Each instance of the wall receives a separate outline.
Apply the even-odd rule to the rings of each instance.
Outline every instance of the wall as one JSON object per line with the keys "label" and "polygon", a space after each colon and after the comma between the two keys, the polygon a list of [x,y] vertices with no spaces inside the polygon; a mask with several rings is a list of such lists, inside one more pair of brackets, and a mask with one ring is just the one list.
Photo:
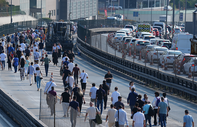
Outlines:
{"label": "wall", "polygon": [[55,20],[59,20],[60,11],[59,8],[59,0],[47,0],[46,5],[46,16],[44,16],[48,18],[49,17],[48,13],[49,14],[50,11],[52,13],[50,17],[51,17],[51,19]]}

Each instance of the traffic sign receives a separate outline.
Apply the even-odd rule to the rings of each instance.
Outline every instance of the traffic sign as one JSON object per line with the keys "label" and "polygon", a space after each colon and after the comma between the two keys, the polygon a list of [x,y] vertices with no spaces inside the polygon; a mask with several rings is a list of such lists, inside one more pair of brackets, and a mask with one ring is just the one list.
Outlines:
{"label": "traffic sign", "polygon": [[179,15],[179,20],[182,21],[183,21],[183,15],[182,11]]}
{"label": "traffic sign", "polygon": [[133,17],[138,17],[138,12],[133,12]]}

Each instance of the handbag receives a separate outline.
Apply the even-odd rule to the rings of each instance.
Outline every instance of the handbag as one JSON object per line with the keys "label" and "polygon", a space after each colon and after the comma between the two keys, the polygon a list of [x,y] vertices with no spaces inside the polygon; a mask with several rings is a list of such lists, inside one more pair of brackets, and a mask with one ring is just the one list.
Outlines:
{"label": "handbag", "polygon": [[80,81],[82,84],[83,82],[84,77],[85,79],[86,72],[83,77]]}
{"label": "handbag", "polygon": [[101,116],[98,112],[97,108],[95,108],[96,110],[96,117],[93,121],[98,124],[102,124],[102,120]]}
{"label": "handbag", "polygon": [[119,127],[119,109],[118,111],[118,121],[115,122],[115,127]]}

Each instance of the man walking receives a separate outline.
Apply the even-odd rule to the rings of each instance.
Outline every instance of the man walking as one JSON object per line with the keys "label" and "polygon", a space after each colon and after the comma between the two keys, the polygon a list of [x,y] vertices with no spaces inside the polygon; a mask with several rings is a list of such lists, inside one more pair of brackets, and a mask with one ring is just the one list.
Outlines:
{"label": "man walking", "polygon": [[86,85],[88,76],[87,72],[86,74],[84,70],[83,69],[81,75],[80,73],[81,83],[81,88],[83,91],[83,95],[85,95]]}
{"label": "man walking", "polygon": [[102,89],[102,85],[100,85],[98,90],[96,92],[97,105],[98,111],[99,109],[99,104],[101,106],[100,111],[102,115],[103,107],[103,100],[105,95],[106,97],[106,94],[104,90]]}
{"label": "man walking", "polygon": [[69,73],[71,73],[69,69],[68,71],[68,67],[65,67],[65,70],[63,72],[62,78],[64,86],[65,88],[66,85],[66,79]]}
{"label": "man walking", "polygon": [[42,63],[42,65],[44,61],[45,65],[44,63],[45,68],[46,78],[48,76],[48,72],[49,64],[51,61],[48,57],[48,55],[46,54],[44,59]]}
{"label": "man walking", "polygon": [[93,104],[91,101],[89,105],[91,106],[86,110],[86,113],[84,121],[86,121],[87,116],[89,113],[89,121],[90,127],[95,127],[95,123],[94,120],[96,117],[96,115],[98,111],[97,112],[98,109],[94,107],[93,108]]}
{"label": "man walking", "polygon": [[116,109],[114,109],[114,105],[112,104],[109,106],[112,107],[108,110],[106,118],[106,123],[108,119],[108,127],[115,127],[115,116],[114,118],[116,111]]}
{"label": "man walking", "polygon": [[149,127],[151,127],[151,116],[147,113],[149,112],[149,108],[151,108],[150,105],[151,107],[150,103],[149,105],[147,101],[143,102],[146,104],[143,106],[143,112],[145,116],[146,122],[145,121],[147,127],[147,120],[149,123]]}
{"label": "man walking", "polygon": [[126,122],[127,127],[129,127],[128,124],[127,113],[123,110],[121,105],[120,105],[118,110],[116,112],[114,117],[116,118],[116,121],[118,121],[119,127],[126,127],[124,126]]}
{"label": "man walking", "polygon": [[78,75],[80,74],[80,70],[77,64],[75,64],[75,66],[72,71],[72,73],[74,76],[75,85],[76,84],[78,84]]}
{"label": "man walking", "polygon": [[[133,119],[133,127],[146,127],[145,126],[145,118],[143,113],[141,113],[141,109],[142,108],[138,107],[138,112],[134,114]],[[144,126],[143,126],[143,125],[144,125]]]}
{"label": "man walking", "polygon": [[135,88],[132,88],[130,93],[129,94],[127,100],[128,105],[129,104],[131,111],[131,113],[133,109],[137,100],[138,95],[135,91]]}
{"label": "man walking", "polygon": [[72,59],[70,59],[70,63],[68,65],[68,69],[72,72],[75,65],[74,64]]}
{"label": "man walking", "polygon": [[155,92],[155,98],[153,100],[152,104],[154,111],[154,124],[156,127],[157,123],[157,115],[158,105],[160,102],[159,92]]}
{"label": "man walking", "polygon": [[1,62],[2,70],[6,69],[5,68],[5,60],[7,56],[4,52],[3,50],[2,53],[0,55]]}
{"label": "man walking", "polygon": [[95,87],[95,83],[92,83],[92,87],[91,87],[89,95],[91,98],[91,102],[94,102],[95,107],[96,105],[96,93],[98,89],[98,88]]}
{"label": "man walking", "polygon": [[191,115],[189,115],[189,111],[187,110],[185,110],[185,116],[183,118],[184,124],[183,122],[183,127],[194,127],[194,121]]}
{"label": "man walking", "polygon": [[116,104],[114,103],[118,101],[118,97],[121,96],[119,92],[118,91],[118,87],[115,87],[115,91],[112,93],[111,98],[112,104]]}
{"label": "man walking", "polygon": [[105,90],[106,96],[104,96],[104,108],[105,110],[107,106],[107,102],[109,93],[109,86],[107,85],[105,80],[104,79],[102,86],[103,84],[103,89]]}
{"label": "man walking", "polygon": [[69,73],[66,79],[66,84],[67,82],[69,86],[67,86],[69,90],[70,94],[72,94],[72,90],[74,86],[74,79],[72,75],[70,74],[72,73]]}
{"label": "man walking", "polygon": [[68,88],[65,88],[65,93],[64,91],[61,95],[60,101],[60,105],[62,100],[62,107],[64,112],[64,116],[62,117],[69,117],[68,112],[67,113],[68,109],[70,100],[71,102],[71,97],[68,91]]}
{"label": "man walking", "polygon": [[109,87],[109,91],[111,87],[111,84],[113,77],[110,71],[107,71],[109,72],[105,75],[104,79],[105,77],[106,83]]}
{"label": "man walking", "polygon": [[162,126],[166,127],[166,118],[168,115],[168,107],[166,103],[165,104],[164,99],[165,98],[161,97],[161,101],[158,105],[158,111],[157,112],[159,116],[161,124],[161,127],[164,127]]}
{"label": "man walking", "polygon": [[71,127],[76,127],[77,113],[80,112],[79,105],[79,104],[76,100],[76,96],[74,96],[73,99],[74,100],[70,102],[68,109],[68,111],[70,107],[71,108],[70,111],[70,115]]}
{"label": "man walking", "polygon": [[30,66],[28,66],[28,69],[27,74],[29,75],[29,79],[30,85],[31,86],[33,82],[34,72],[34,68],[33,63],[32,61]]}
{"label": "man walking", "polygon": [[118,100],[114,105],[114,108],[118,110],[118,107],[121,105],[124,110],[124,104],[120,101],[122,101],[122,97],[120,96],[119,95]]}

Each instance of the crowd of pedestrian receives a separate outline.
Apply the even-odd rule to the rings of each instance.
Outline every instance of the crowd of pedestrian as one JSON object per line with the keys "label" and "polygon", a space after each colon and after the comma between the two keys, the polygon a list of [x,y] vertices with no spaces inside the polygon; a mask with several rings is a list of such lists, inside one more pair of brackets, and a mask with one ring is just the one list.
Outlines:
{"label": "crowd of pedestrian", "polygon": [[[48,73],[50,62],[57,66],[58,58],[62,58],[61,64],[62,80],[64,88],[64,92],[61,94],[60,103],[62,105],[63,113],[63,117],[70,117],[72,127],[76,127],[77,117],[81,113],[82,105],[86,103],[84,96],[88,93],[90,99],[89,108],[86,109],[86,113],[84,121],[86,121],[88,114],[90,127],[94,127],[98,124],[97,119],[97,115],[101,117],[104,109],[105,110],[110,107],[105,117],[109,127],[120,127],[129,126],[127,115],[129,114],[133,120],[132,127],[139,127],[152,126],[151,120],[152,116],[154,120],[153,125],[161,125],[161,127],[166,127],[168,114],[170,110],[169,100],[166,96],[166,93],[163,93],[161,97],[159,92],[154,93],[155,96],[152,102],[149,99],[146,93],[143,96],[139,94],[135,85],[132,80],[129,84],[129,91],[127,99],[127,104],[122,103],[122,97],[120,92],[118,92],[118,87],[114,87],[112,83],[113,77],[110,71],[108,71],[98,89],[95,83],[92,83],[91,89],[87,93],[86,89],[89,77],[87,72],[84,70],[81,71],[77,64],[74,64],[75,57],[74,53],[70,50],[68,51],[64,51],[63,55],[61,54],[62,46],[58,43],[53,45],[52,50],[52,60],[49,59],[46,53],[44,57],[45,39],[45,28],[37,28],[35,29],[29,29],[24,32],[18,32],[12,35],[3,36],[2,40],[0,44],[0,57],[2,70],[4,70],[6,61],[7,59],[8,66],[8,70],[12,72],[12,66],[14,69],[14,73],[20,72],[20,80],[29,79],[30,86],[32,86],[33,82],[37,83],[37,91],[41,90],[40,89],[41,83],[43,76],[40,66],[44,64],[45,70],[45,75],[48,76]],[[54,107],[57,101],[57,94],[55,90],[56,84],[52,75],[51,74],[50,80],[46,84],[44,92],[46,95],[46,101],[48,106],[51,110],[51,115],[54,115]],[[184,122],[183,127],[194,127],[194,123],[193,119],[188,110],[185,110]],[[126,113],[125,109],[125,105],[129,105],[131,111]],[[108,97],[111,91],[111,100],[109,103]],[[33,56],[33,60],[29,57]],[[79,84],[81,85],[79,88]]]}

